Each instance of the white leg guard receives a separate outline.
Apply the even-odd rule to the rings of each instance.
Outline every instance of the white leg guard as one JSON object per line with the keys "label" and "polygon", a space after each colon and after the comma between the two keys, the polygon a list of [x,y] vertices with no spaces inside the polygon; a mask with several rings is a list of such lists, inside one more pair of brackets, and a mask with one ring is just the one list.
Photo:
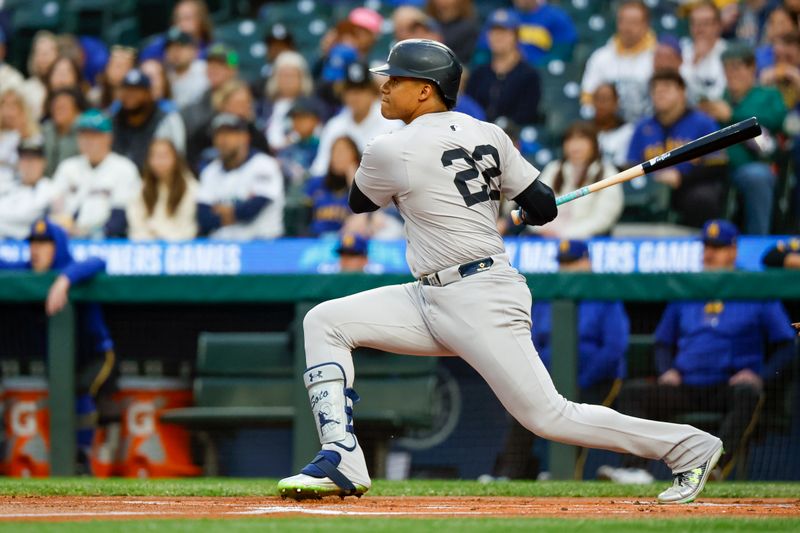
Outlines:
{"label": "white leg guard", "polygon": [[302,377],[308,390],[310,402],[322,449],[314,459],[297,475],[281,480],[278,485],[280,496],[300,499],[337,495],[343,497],[349,495],[359,496],[368,490],[371,484],[363,453],[353,431],[352,419],[354,403],[358,401],[358,397],[353,389],[347,388],[345,374],[341,366],[335,363],[325,363],[308,368]]}
{"label": "white leg guard", "polygon": [[345,440],[349,423],[347,409],[345,391],[345,377],[343,369],[336,363],[327,363],[307,369],[303,376],[305,385],[308,391],[311,406],[321,445],[338,442]]}

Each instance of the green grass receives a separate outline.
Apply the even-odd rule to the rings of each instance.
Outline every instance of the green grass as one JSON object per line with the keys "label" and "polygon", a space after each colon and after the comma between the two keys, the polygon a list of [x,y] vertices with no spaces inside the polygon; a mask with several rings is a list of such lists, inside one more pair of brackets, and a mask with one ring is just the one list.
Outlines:
{"label": "green grass", "polygon": [[120,531],[127,533],[150,532],[154,531],[172,533],[199,531],[205,533],[226,532],[312,532],[327,533],[331,531],[364,532],[436,532],[455,531],[462,533],[500,531],[505,532],[527,531],[565,533],[581,532],[616,533],[665,532],[752,532],[756,531],[775,532],[795,532],[800,528],[800,520],[772,519],[767,520],[722,518],[718,519],[621,520],[541,519],[450,519],[446,520],[410,519],[356,519],[327,517],[323,519],[296,518],[229,520],[169,520],[147,521],[60,523],[28,523],[0,524],[0,531],[12,531],[21,533],[58,532],[94,533]]}
{"label": "green grass", "polygon": [[[50,495],[87,496],[275,496],[276,479],[189,478],[161,480],[76,478],[27,479],[0,478],[0,495],[17,496],[46,496]],[[485,484],[474,481],[448,480],[426,480],[388,481],[376,480],[373,487],[368,494],[375,496],[506,496],[539,497],[630,497],[652,498],[667,485],[662,483],[647,486],[625,485],[591,481],[583,482],[565,481],[533,482],[519,481]],[[746,482],[708,483],[703,497],[732,498],[800,498],[800,483]]]}

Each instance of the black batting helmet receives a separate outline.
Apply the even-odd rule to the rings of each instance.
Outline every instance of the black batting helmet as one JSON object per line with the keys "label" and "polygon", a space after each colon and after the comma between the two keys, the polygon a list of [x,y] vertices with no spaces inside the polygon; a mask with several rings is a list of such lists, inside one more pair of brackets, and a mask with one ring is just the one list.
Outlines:
{"label": "black batting helmet", "polygon": [[370,70],[375,74],[423,79],[435,83],[442,95],[448,108],[452,108],[456,103],[462,68],[452,50],[443,44],[432,40],[422,39],[408,39],[396,43],[390,50],[386,64]]}

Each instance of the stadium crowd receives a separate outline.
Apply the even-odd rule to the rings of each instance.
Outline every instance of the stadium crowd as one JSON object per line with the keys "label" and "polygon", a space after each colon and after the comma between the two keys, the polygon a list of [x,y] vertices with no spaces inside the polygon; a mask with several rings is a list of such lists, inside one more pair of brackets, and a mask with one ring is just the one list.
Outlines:
{"label": "stadium crowd", "polygon": [[[380,115],[380,81],[369,75],[370,62],[385,57],[391,42],[407,38],[431,38],[449,44],[468,68],[456,110],[500,124],[542,171],[542,178],[559,193],[567,192],[749,116],[757,116],[765,133],[753,142],[641,178],[562,208],[558,219],[542,228],[525,229],[548,237],[581,238],[618,233],[628,222],[646,223],[644,234],[700,227],[710,218],[733,217],[747,234],[787,233],[798,228],[800,192],[794,173],[800,153],[800,58],[799,3],[793,0],[671,2],[666,0],[604,2],[523,0],[482,2],[445,0],[352,3],[318,40],[317,50],[298,49],[293,34],[304,29],[278,20],[264,27],[264,60],[255,73],[234,39],[216,33],[204,0],[180,0],[175,2],[171,28],[143,40],[140,47],[41,30],[34,35],[26,65],[0,65],[0,238],[24,239],[33,221],[47,214],[74,237],[184,240],[199,237],[240,240],[350,233],[379,238],[400,238],[403,224],[396,210],[386,209],[371,216],[351,214],[346,196],[362,151],[373,137],[402,126]],[[307,9],[308,1],[252,3],[255,20],[274,21],[277,8]],[[13,3],[0,18],[10,22],[0,36],[0,60],[15,43]],[[574,73],[577,83],[552,83],[566,70]],[[506,232],[518,231],[503,217],[497,224]],[[601,31],[602,14],[613,31]],[[670,15],[674,32],[663,30]]]}

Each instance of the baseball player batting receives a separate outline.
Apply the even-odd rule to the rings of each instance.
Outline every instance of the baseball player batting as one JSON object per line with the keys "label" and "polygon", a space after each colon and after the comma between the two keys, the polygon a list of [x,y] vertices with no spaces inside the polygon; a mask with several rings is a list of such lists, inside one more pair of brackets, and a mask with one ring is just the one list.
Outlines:
{"label": "baseball player batting", "polygon": [[516,201],[524,210],[524,223],[542,226],[558,215],[553,191],[538,180],[539,171],[529,164],[499,127],[450,110],[455,106],[462,69],[450,48],[430,40],[404,40],[392,47],[386,64],[371,71],[388,77],[382,88],[381,112],[388,119],[401,119],[407,126],[374,139],[365,151],[348,199],[354,213],[370,212],[394,202],[405,220],[408,264],[417,282],[383,287],[323,303],[313,308],[304,319],[305,348],[308,367],[303,376],[322,448],[318,455],[297,475],[279,481],[278,494],[296,499],[364,494],[371,483],[364,456],[354,432],[353,406],[358,400],[351,350],[363,346],[398,353],[426,356],[460,356],[484,378],[505,407],[524,427],[544,438],[573,445],[610,450],[665,461],[675,475],[673,485],[657,496],[661,503],[691,502],[702,490],[710,472],[723,452],[721,439],[690,426],[628,417],[606,407],[569,402],[557,392],[531,341],[531,295],[524,277],[511,267],[496,225],[501,194]]}

